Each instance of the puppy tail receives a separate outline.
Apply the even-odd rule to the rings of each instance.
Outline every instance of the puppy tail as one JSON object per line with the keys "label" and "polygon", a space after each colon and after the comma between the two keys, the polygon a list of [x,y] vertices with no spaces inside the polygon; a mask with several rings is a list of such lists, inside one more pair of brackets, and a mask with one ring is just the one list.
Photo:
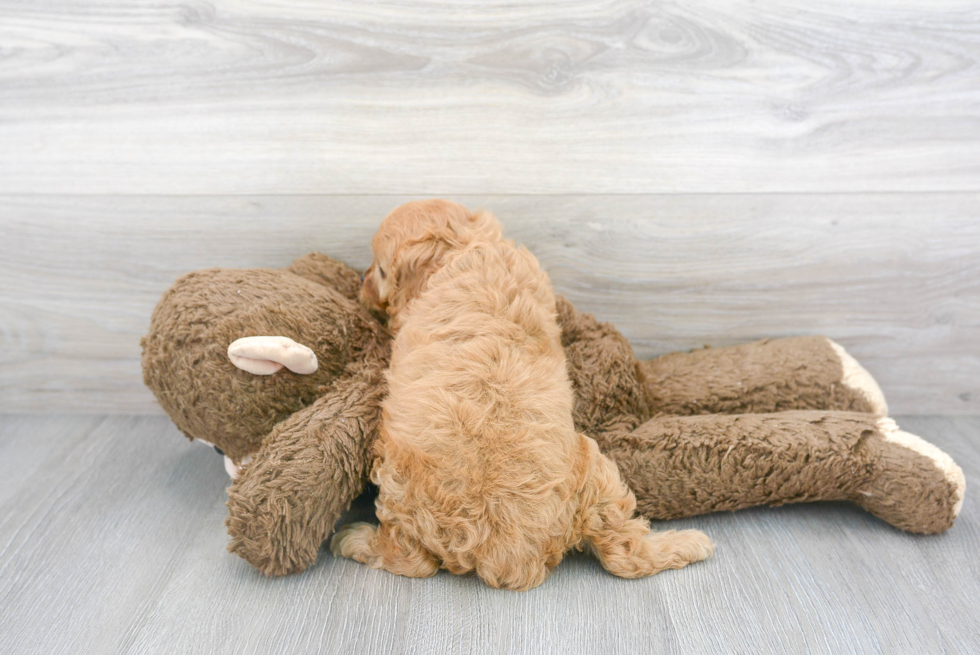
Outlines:
{"label": "puppy tail", "polygon": [[615,465],[599,451],[595,440],[581,434],[582,443],[582,469],[583,477],[580,509],[583,540],[590,545],[605,569],[619,577],[632,578],[649,576],[666,569],[676,569],[711,556],[714,547],[709,538],[701,531],[689,530],[652,533],[645,519],[633,518],[636,505],[635,497],[622,481]]}

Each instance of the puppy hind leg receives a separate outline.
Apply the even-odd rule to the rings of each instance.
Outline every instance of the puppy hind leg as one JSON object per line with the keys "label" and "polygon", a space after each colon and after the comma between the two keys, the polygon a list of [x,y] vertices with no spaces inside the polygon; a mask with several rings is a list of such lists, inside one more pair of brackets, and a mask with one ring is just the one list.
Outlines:
{"label": "puppy hind leg", "polygon": [[437,559],[412,538],[386,524],[376,526],[365,523],[355,523],[341,527],[331,540],[330,547],[335,557],[347,557],[377,569],[383,569],[395,574],[410,577],[429,577],[435,575],[439,567]]}
{"label": "puppy hind leg", "polygon": [[512,553],[495,561],[482,561],[477,563],[475,567],[476,574],[486,583],[494,588],[518,591],[525,591],[538,586],[543,583],[554,567],[553,563],[541,560],[522,561],[520,557],[516,557]]}
{"label": "puppy hind leg", "polygon": [[582,494],[583,501],[582,512],[583,537],[589,543],[605,569],[617,576],[627,578],[645,577],[667,569],[677,569],[711,556],[714,545],[704,533],[694,530],[651,532],[645,519],[633,518],[636,505],[635,497],[621,480],[616,466],[599,452],[594,440],[582,436],[590,442],[586,450],[589,461]]}

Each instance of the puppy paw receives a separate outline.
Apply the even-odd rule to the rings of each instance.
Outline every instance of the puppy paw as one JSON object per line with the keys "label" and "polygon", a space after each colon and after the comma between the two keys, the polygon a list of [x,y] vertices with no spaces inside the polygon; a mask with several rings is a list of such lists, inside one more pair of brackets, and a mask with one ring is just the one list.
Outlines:
{"label": "puppy paw", "polygon": [[659,547],[664,549],[665,553],[681,562],[681,566],[704,560],[712,556],[714,549],[714,544],[706,534],[698,530],[682,530],[656,534],[655,536],[668,535],[656,541]]}
{"label": "puppy paw", "polygon": [[330,546],[332,554],[336,557],[350,558],[363,563],[370,564],[369,560],[373,553],[372,545],[377,531],[376,526],[362,522],[342,526],[331,539]]}
{"label": "puppy paw", "polygon": [[623,577],[638,577],[654,574],[667,569],[680,569],[692,563],[704,560],[711,556],[714,550],[714,544],[704,533],[696,530],[682,530],[678,531],[652,532],[647,535],[634,555],[635,561],[631,563],[632,575]]}

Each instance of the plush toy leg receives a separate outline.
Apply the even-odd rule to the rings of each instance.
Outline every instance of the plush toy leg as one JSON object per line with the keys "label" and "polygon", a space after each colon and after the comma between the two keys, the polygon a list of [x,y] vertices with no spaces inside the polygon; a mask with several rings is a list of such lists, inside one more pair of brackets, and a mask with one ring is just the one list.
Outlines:
{"label": "plush toy leg", "polygon": [[962,471],[947,454],[918,437],[899,431],[892,420],[854,412],[793,411],[768,414],[722,415],[653,418],[628,434],[606,435],[598,440],[605,453],[618,464],[624,480],[636,494],[639,512],[652,519],[666,519],[755,506],[823,500],[850,500],[898,528],[919,533],[937,533],[948,529],[958,515],[966,486]]}
{"label": "plush toy leg", "polygon": [[795,337],[762,341],[726,348],[708,348],[686,353],[673,353],[640,364],[645,377],[644,385],[652,412],[676,415],[758,413],[802,409],[814,409],[864,412],[886,416],[887,408],[883,394],[872,376],[839,345],[824,337]]}
{"label": "plush toy leg", "polygon": [[937,533],[949,528],[959,513],[964,499],[966,484],[963,472],[950,456],[932,444],[917,436],[903,431],[889,417],[876,420],[877,434],[864,445],[875,453],[875,472],[866,485],[859,489],[854,501],[880,518],[900,528],[914,532]]}
{"label": "plush toy leg", "polygon": [[228,549],[267,575],[281,575],[303,571],[315,562],[319,549],[331,531],[338,517],[363,490],[371,458],[370,449],[380,418],[380,405],[385,391],[383,364],[375,363],[340,379],[332,390],[310,406],[279,423],[228,490],[229,515],[226,522],[231,539]]}
{"label": "plush toy leg", "polygon": [[355,523],[340,528],[331,540],[331,550],[335,557],[346,557],[378,569],[384,569],[395,574],[410,577],[429,577],[435,575],[439,567],[439,561],[412,539],[391,529],[391,525],[385,524],[375,526],[365,523]]}

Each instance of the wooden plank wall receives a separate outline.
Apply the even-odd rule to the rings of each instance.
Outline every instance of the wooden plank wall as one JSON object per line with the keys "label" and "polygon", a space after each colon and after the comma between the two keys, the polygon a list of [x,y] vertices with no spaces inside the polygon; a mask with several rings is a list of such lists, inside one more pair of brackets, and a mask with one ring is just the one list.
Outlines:
{"label": "wooden plank wall", "polygon": [[0,0],[0,411],[158,412],[140,380],[138,340],[160,293],[182,272],[208,266],[279,266],[312,249],[364,266],[370,234],[386,211],[408,198],[444,196],[497,211],[509,232],[539,255],[562,293],[625,331],[641,356],[773,336],[823,332],[845,344],[878,377],[895,413],[980,413],[980,7],[970,2],[659,2],[627,0],[370,2],[326,0],[139,1]]}

